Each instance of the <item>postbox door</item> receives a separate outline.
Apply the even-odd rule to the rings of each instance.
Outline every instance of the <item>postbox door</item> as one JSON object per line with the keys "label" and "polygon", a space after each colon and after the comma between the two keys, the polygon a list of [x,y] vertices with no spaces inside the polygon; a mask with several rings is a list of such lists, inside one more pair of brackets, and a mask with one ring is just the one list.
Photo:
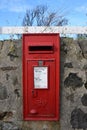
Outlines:
{"label": "postbox door", "polygon": [[27,93],[27,114],[29,118],[30,119],[34,119],[39,118],[37,119],[42,119],[46,118],[47,119],[56,118],[56,94],[55,90],[56,92],[55,79],[55,59],[45,60],[41,61],[37,60],[28,60],[27,63]]}

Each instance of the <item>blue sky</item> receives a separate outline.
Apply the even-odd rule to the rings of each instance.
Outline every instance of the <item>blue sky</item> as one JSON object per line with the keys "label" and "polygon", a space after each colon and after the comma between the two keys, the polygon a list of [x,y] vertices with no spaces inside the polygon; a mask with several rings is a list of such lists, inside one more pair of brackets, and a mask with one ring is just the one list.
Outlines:
{"label": "blue sky", "polygon": [[87,9],[87,0],[65,0],[67,1],[63,0],[1,0],[0,3],[0,26],[21,26],[22,20],[27,9],[31,9],[35,7],[37,5],[47,5],[49,9],[49,10],[53,11],[57,11],[62,14],[66,16],[65,17],[69,20],[69,25],[72,26],[86,26],[87,24],[87,15],[86,17]]}

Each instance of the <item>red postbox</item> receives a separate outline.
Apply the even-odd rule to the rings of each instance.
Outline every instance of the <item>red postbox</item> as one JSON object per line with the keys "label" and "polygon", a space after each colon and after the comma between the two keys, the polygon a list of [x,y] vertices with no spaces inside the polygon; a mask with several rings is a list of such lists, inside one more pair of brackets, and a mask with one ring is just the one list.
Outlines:
{"label": "red postbox", "polygon": [[23,112],[24,120],[59,120],[59,100],[60,98],[59,93],[60,85],[59,87],[60,77],[60,43],[59,34],[24,34],[23,37]]}

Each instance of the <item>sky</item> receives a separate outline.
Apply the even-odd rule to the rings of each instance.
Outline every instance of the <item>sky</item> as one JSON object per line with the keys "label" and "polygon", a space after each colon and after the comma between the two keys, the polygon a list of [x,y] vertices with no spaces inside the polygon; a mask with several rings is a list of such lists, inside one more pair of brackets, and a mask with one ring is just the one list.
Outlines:
{"label": "sky", "polygon": [[63,14],[68,20],[68,25],[71,26],[86,26],[87,24],[87,15],[86,17],[87,11],[87,0],[65,0],[67,1],[63,0],[1,0],[0,3],[0,26],[20,26],[22,25],[22,21],[25,14],[26,10],[31,9],[32,9],[38,5],[47,5],[49,10],[52,11],[57,11],[59,13]]}
{"label": "sky", "polygon": [[[87,0],[65,0],[67,1],[63,0],[1,0],[0,3],[0,27],[7,26],[13,26],[17,27],[18,26],[22,26],[22,22],[25,14],[26,12],[26,10],[30,10],[34,8],[38,5],[46,5],[48,8],[49,12],[56,12],[60,15],[66,16],[65,17],[68,21],[68,25],[71,26],[87,26]],[[9,39],[10,35],[0,35],[0,40],[7,39]]]}

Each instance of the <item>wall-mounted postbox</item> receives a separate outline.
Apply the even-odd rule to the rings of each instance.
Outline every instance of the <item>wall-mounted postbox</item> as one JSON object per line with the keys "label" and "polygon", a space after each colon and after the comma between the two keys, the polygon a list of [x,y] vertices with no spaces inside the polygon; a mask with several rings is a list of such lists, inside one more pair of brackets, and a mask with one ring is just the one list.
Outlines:
{"label": "wall-mounted postbox", "polygon": [[24,34],[23,37],[23,112],[24,120],[59,120],[59,87],[60,78],[59,80],[60,74],[60,67],[59,69],[60,63],[60,47],[59,34]]}

